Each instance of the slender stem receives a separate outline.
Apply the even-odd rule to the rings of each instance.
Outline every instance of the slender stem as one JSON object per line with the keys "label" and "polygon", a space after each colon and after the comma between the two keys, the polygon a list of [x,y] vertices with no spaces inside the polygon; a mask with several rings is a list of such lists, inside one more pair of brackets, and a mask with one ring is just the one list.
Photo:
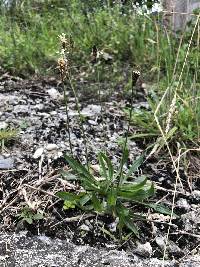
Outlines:
{"label": "slender stem", "polygon": [[68,78],[69,82],[75,98],[76,106],[78,112],[80,123],[82,133],[83,137],[83,140],[85,148],[86,162],[88,170],[89,170],[89,163],[88,154],[87,141],[86,136],[83,125],[82,118],[79,105],[79,102],[76,92],[74,85],[71,79],[71,75],[69,73]]}
{"label": "slender stem", "polygon": [[70,127],[70,123],[68,109],[68,100],[66,92],[66,87],[64,82],[64,78],[62,77],[61,76],[62,80],[62,84],[64,95],[65,108],[67,119],[67,125],[68,137],[70,149],[71,154],[73,155],[72,145],[71,140]]}
{"label": "slender stem", "polygon": [[128,126],[126,133],[126,137],[125,138],[123,150],[122,157],[120,165],[120,171],[119,175],[118,186],[120,186],[122,184],[123,180],[123,170],[124,156],[126,152],[127,145],[129,132],[130,130],[131,121],[133,110],[133,102],[134,94],[135,90],[134,90],[137,80],[139,76],[139,74],[138,73],[138,77],[135,78],[132,72],[132,76],[131,93],[131,106],[129,115]]}

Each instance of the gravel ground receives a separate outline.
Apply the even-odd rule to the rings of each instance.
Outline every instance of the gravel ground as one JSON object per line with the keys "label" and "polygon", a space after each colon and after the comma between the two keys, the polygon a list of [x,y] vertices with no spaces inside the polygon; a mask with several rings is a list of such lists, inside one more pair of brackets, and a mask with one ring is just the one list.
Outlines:
{"label": "gravel ground", "polygon": [[[56,244],[60,242],[69,246],[69,251],[79,249],[63,239],[68,239],[75,244],[82,245],[90,245],[95,248],[90,248],[86,258],[95,258],[99,265],[93,262],[77,264],[76,260],[72,265],[57,265],[53,263],[59,256],[52,256],[52,265],[39,265],[43,266],[131,266],[161,266],[158,260],[158,265],[154,264],[157,259],[135,261],[135,258],[131,260],[124,252],[111,252],[117,257],[107,265],[98,260],[111,249],[124,249],[128,253],[134,253],[145,258],[158,258],[162,257],[169,225],[169,216],[159,214],[136,208],[137,212],[145,212],[155,223],[138,223],[142,233],[139,241],[133,237],[121,245],[99,229],[105,226],[108,230],[114,222],[109,218],[83,214],[79,211],[62,211],[62,203],[54,195],[60,190],[76,190],[77,185],[71,184],[61,178],[60,169],[67,167],[62,156],[69,151],[68,133],[66,126],[66,116],[62,96],[62,90],[58,83],[55,79],[26,81],[16,77],[11,77],[5,73],[0,80],[0,129],[17,128],[19,133],[16,139],[6,144],[0,156],[0,231],[14,232],[28,231],[27,240],[34,243],[35,235],[41,234],[55,238],[59,238],[63,241],[51,241]],[[90,163],[95,167],[97,163],[96,158],[98,151],[105,149],[115,165],[119,164],[121,150],[118,141],[124,134],[127,127],[127,123],[124,117],[123,108],[128,105],[128,101],[122,100],[115,92],[102,106],[98,103],[97,98],[85,97],[80,107],[81,113],[84,117],[84,128],[87,139]],[[179,215],[178,219],[173,218],[170,232],[166,255],[167,259],[186,259],[193,255],[199,255],[200,227],[200,207],[199,203],[200,197],[198,173],[192,180],[185,176],[183,170],[180,171],[181,183],[178,184],[175,202],[175,212]],[[166,205],[171,208],[175,178],[171,165],[168,161],[164,160],[158,163],[155,159],[151,159],[141,166],[140,172],[148,175],[156,184],[158,188],[155,201],[161,201]],[[69,110],[73,151],[74,156],[85,162],[84,144],[73,96],[69,94]],[[45,213],[44,219],[31,225],[19,220],[17,216],[25,205]],[[11,261],[11,255],[6,266],[39,266],[37,262],[33,265],[24,265],[25,255],[29,249],[25,241],[23,249],[16,253],[16,265]],[[130,152],[129,161],[131,162],[140,155],[143,145],[130,141],[129,146]],[[38,258],[31,249],[31,256],[36,262],[42,259],[50,248],[44,247],[44,252],[37,250]],[[175,261],[165,266],[199,266],[198,263],[175,265]],[[13,240],[13,250],[18,243],[12,234],[11,236],[5,237]],[[66,263],[69,259],[64,249],[61,254],[65,256]],[[146,103],[141,102],[134,105],[146,107]],[[118,261],[121,256],[126,258],[127,262],[123,259],[119,265]],[[99,252],[96,248],[107,249]],[[135,131],[133,126],[130,131]],[[80,249],[86,250],[87,246]],[[20,257],[22,263],[18,263]]]}

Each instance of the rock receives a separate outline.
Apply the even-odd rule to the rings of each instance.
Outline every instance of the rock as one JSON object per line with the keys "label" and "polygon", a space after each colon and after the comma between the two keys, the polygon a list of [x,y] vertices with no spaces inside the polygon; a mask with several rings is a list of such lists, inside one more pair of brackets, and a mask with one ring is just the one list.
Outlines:
{"label": "rock", "polygon": [[101,107],[100,105],[96,105],[92,104],[90,105],[89,105],[86,107],[82,109],[81,113],[84,117],[85,116],[91,117],[97,115],[101,113]]}
{"label": "rock", "polygon": [[60,93],[54,88],[51,88],[47,90],[47,92],[52,99],[56,100],[60,100],[62,97]]}
{"label": "rock", "polygon": [[[34,236],[30,237],[22,235],[0,233],[0,242],[1,246],[0,255],[0,266],[6,266],[10,267],[15,266],[29,266],[36,267],[40,266],[53,267],[73,267],[77,266],[86,267],[103,267],[107,266],[112,267],[177,267],[177,262],[173,260],[171,261],[167,260],[163,261],[155,258],[147,259],[141,258],[134,254],[130,255],[124,251],[100,249],[89,247],[91,246],[77,246],[68,241],[68,240],[52,239],[39,236]],[[179,260],[178,267],[195,267],[200,266],[200,256],[188,256]]]}
{"label": "rock", "polygon": [[4,121],[0,121],[0,130],[5,130],[8,126],[8,124]]}
{"label": "rock", "polygon": [[160,237],[156,237],[155,241],[161,250],[164,250],[165,246],[165,238],[161,236]]}
{"label": "rock", "polygon": [[39,110],[40,111],[44,109],[44,104],[40,103],[38,105],[37,103],[34,107],[35,110]]}
{"label": "rock", "polygon": [[93,120],[88,120],[88,122],[89,124],[95,126],[99,124],[95,121]]}
{"label": "rock", "polygon": [[200,200],[200,191],[198,190],[194,190],[192,193],[193,196],[198,200]]}
{"label": "rock", "polygon": [[44,151],[44,149],[45,148],[42,147],[38,148],[35,152],[33,156],[34,159],[37,159],[41,157]]}
{"label": "rock", "polygon": [[4,158],[0,156],[0,169],[13,169],[14,167],[14,160],[11,158]]}
{"label": "rock", "polygon": [[177,206],[186,210],[186,211],[190,210],[190,206],[186,199],[182,198],[180,198],[177,202]]}
{"label": "rock", "polygon": [[135,253],[141,256],[146,257],[150,257],[152,254],[152,250],[153,252],[151,244],[148,242],[147,242],[144,244],[138,243],[137,247],[134,251],[134,253]]}
{"label": "rock", "polygon": [[29,106],[25,105],[18,105],[14,106],[14,108],[13,113],[18,114],[23,114],[23,115],[31,113],[31,109],[30,111]]}
{"label": "rock", "polygon": [[90,230],[89,226],[85,225],[87,224],[83,224],[78,228],[82,231],[89,232]]}
{"label": "rock", "polygon": [[47,151],[57,150],[58,148],[59,147],[55,144],[49,144],[45,147]]}
{"label": "rock", "polygon": [[181,253],[181,250],[176,243],[170,240],[168,243],[167,250],[168,252],[174,255],[175,253],[176,255]]}

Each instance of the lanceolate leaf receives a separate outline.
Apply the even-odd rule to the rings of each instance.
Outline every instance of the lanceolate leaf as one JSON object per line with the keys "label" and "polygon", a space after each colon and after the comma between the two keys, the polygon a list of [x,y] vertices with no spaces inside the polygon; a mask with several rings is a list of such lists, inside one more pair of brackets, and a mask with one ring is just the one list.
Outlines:
{"label": "lanceolate leaf", "polygon": [[116,205],[117,197],[117,189],[116,189],[112,187],[108,193],[107,201],[109,206],[115,206]]}
{"label": "lanceolate leaf", "polygon": [[101,152],[100,154],[99,154],[101,158],[105,161],[107,166],[106,166],[108,170],[108,176],[111,181],[113,178],[114,171],[113,166],[111,161],[105,154]]}
{"label": "lanceolate leaf", "polygon": [[120,190],[131,191],[137,190],[141,188],[147,183],[147,179],[146,176],[139,176],[141,177],[137,177],[134,181],[134,182],[127,183],[120,186]]}
{"label": "lanceolate leaf", "polygon": [[126,179],[131,176],[134,172],[136,172],[138,168],[142,163],[144,159],[144,155],[142,155],[137,159],[136,159],[130,168],[126,177]]}
{"label": "lanceolate leaf", "polygon": [[123,199],[127,199],[133,201],[142,201],[148,198],[154,194],[154,187],[152,183],[149,185],[143,186],[143,188],[142,189],[134,190],[119,190],[118,195]]}
{"label": "lanceolate leaf", "polygon": [[93,206],[95,211],[100,212],[104,211],[103,210],[103,206],[100,201],[95,194],[94,192],[92,195],[92,200],[91,198]]}
{"label": "lanceolate leaf", "polygon": [[[146,206],[152,208],[156,211],[162,214],[171,215],[171,209],[161,204],[149,203],[142,203]],[[180,217],[174,213],[173,212],[173,216],[178,217],[176,218]]]}
{"label": "lanceolate leaf", "polygon": [[65,159],[66,159],[70,166],[75,172],[80,174],[82,175],[84,175],[79,177],[80,180],[86,180],[94,186],[97,186],[97,182],[90,172],[81,164],[77,161],[72,158],[72,157],[65,155]]}

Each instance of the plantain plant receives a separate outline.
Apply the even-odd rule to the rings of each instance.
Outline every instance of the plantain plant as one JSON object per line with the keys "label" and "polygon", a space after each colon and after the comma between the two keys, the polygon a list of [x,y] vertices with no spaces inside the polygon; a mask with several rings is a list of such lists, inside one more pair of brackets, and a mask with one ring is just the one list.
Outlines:
{"label": "plantain plant", "polygon": [[[70,156],[65,156],[65,158],[74,173],[68,172],[63,172],[64,179],[72,180],[70,179],[77,180],[80,182],[82,188],[80,192],[58,192],[57,195],[64,200],[64,207],[65,209],[77,207],[85,211],[93,211],[99,214],[110,214],[114,219],[118,218],[118,227],[120,231],[124,227],[129,228],[134,234],[138,236],[138,230],[135,224],[134,220],[138,220],[138,215],[134,214],[128,206],[130,203],[142,203],[150,197],[154,195],[154,188],[153,183],[148,180],[146,176],[143,175],[135,178],[133,175],[143,161],[143,156],[139,157],[125,173],[125,171],[121,172],[121,165],[126,165],[128,158],[128,152],[127,149],[123,155],[123,158],[121,164],[118,170],[114,170],[111,160],[102,152],[99,153],[98,157],[100,169],[99,174],[97,178],[90,168],[89,170],[83,165]],[[119,178],[121,182],[119,184]]]}

